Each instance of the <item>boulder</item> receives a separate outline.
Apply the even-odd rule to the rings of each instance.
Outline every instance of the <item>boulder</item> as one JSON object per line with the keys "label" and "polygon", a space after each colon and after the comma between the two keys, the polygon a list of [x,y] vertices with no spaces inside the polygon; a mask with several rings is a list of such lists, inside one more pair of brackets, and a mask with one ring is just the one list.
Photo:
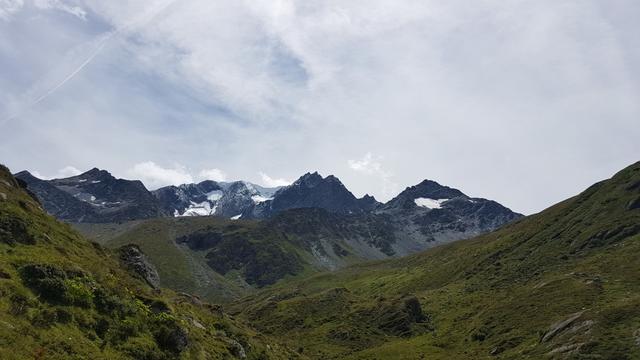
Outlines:
{"label": "boulder", "polygon": [[124,246],[119,249],[121,263],[122,262],[126,268],[146,281],[149,285],[155,289],[159,288],[160,284],[160,278],[156,269],[147,259],[143,252],[137,245],[130,244]]}
{"label": "boulder", "polygon": [[558,322],[551,325],[546,333],[541,337],[541,342],[547,342],[566,329],[582,316],[583,312],[584,311],[573,314],[564,320]]}

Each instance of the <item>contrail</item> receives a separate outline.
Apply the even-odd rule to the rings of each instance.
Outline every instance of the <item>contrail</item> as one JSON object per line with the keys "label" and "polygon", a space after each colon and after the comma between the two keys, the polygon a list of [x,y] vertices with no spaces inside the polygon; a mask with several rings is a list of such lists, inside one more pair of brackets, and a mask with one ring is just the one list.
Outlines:
{"label": "contrail", "polygon": [[21,111],[20,109],[13,115],[5,119],[0,121],[0,125],[17,118],[26,110],[36,105],[50,96],[85,68],[100,52],[111,38],[126,30],[146,24],[152,20],[165,9],[178,0],[169,0],[163,5],[159,5],[128,24],[107,34],[103,39],[98,42],[98,45],[94,51],[90,53],[89,57],[84,61],[74,70],[62,80],[39,97],[28,104]]}
{"label": "contrail", "polygon": [[116,33],[112,32],[102,40],[96,49],[83,63],[60,82],[30,104],[29,107],[33,106],[45,99],[61,87],[70,80],[77,74],[94,59],[103,48],[108,40]]}

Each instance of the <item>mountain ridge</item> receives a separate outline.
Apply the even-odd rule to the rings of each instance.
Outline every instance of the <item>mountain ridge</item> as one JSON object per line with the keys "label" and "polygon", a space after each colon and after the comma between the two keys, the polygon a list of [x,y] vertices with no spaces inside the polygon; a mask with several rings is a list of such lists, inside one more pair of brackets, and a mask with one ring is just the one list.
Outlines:
{"label": "mountain ridge", "polygon": [[[228,218],[236,217],[264,219],[272,216],[281,211],[297,208],[316,207],[337,213],[346,214],[373,212],[379,209],[388,209],[392,207],[410,207],[411,196],[417,197],[420,193],[424,197],[430,199],[446,195],[450,198],[467,197],[461,191],[441,185],[431,180],[425,180],[414,186],[409,187],[386,203],[380,203],[374,197],[367,194],[360,198],[355,197],[334,174],[323,177],[317,172],[307,172],[290,185],[272,188],[266,188],[246,181],[220,182],[206,180],[196,183],[166,186],[149,192],[139,180],[116,179],[108,171],[95,168],[73,177],[48,180],[38,179],[26,170],[14,175],[34,188],[34,192],[49,209],[61,219],[73,222],[105,222],[134,220],[160,216],[199,216],[216,215]],[[103,181],[112,185],[109,191],[98,191],[97,198],[104,198],[104,205],[112,205],[118,202],[118,188],[128,191],[131,198],[131,192],[138,192],[135,196],[146,203],[147,208],[138,213],[115,215],[101,220],[98,206],[102,205],[91,199],[97,195],[89,193]],[[63,208],[77,207],[87,213],[89,208],[74,200],[79,200],[92,206],[97,214],[85,218],[77,214],[66,214],[55,209],[62,207],[57,202],[67,204]],[[117,212],[116,208],[110,212]]]}

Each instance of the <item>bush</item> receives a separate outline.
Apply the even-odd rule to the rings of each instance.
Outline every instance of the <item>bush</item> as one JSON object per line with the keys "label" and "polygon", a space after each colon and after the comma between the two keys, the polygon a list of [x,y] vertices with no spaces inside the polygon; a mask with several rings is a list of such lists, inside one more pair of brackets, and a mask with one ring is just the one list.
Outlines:
{"label": "bush", "polygon": [[2,215],[0,218],[0,242],[2,242],[10,245],[14,245],[17,243],[30,245],[34,245],[36,243],[36,239],[29,233],[27,225],[20,219]]}
{"label": "bush", "polygon": [[67,311],[68,310],[58,308],[42,309],[34,318],[32,322],[35,326],[44,327],[48,327],[53,325],[57,323],[61,323],[65,324],[71,322],[73,318],[72,314]]}
{"label": "bush", "polygon": [[158,347],[156,343],[152,339],[143,337],[135,337],[130,339],[118,347],[119,350],[125,353],[134,359],[143,360],[160,360],[168,358]]}
{"label": "bush", "polygon": [[9,312],[13,315],[22,315],[26,313],[28,309],[35,306],[35,301],[27,294],[22,291],[18,291],[10,296],[10,305]]}
{"label": "bush", "polygon": [[94,298],[94,294],[91,285],[87,283],[86,279],[80,280],[82,279],[66,279],[64,282],[65,290],[65,294],[64,296],[67,303],[83,307],[89,307],[93,304]]}
{"label": "bush", "polygon": [[66,278],[66,273],[62,270],[52,265],[31,264],[20,267],[20,274],[25,284],[37,292],[44,300],[51,302],[64,303],[66,290],[65,282]]}

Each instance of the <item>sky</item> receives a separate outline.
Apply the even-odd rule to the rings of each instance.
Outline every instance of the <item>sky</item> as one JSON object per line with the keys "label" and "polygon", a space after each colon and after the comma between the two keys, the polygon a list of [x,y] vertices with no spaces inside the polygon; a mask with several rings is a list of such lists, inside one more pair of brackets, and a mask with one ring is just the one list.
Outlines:
{"label": "sky", "polygon": [[104,168],[119,177],[142,180],[148,188],[211,179],[225,181],[241,179],[267,186],[282,186],[310,171],[336,175],[357,197],[368,193],[383,201],[426,178],[454,187],[471,196],[494,199],[516,211],[530,215],[575,194],[640,159],[640,13],[640,2],[633,0],[445,0],[139,0],[0,0],[0,161],[16,172],[27,169],[44,178],[71,176],[94,167]]}

